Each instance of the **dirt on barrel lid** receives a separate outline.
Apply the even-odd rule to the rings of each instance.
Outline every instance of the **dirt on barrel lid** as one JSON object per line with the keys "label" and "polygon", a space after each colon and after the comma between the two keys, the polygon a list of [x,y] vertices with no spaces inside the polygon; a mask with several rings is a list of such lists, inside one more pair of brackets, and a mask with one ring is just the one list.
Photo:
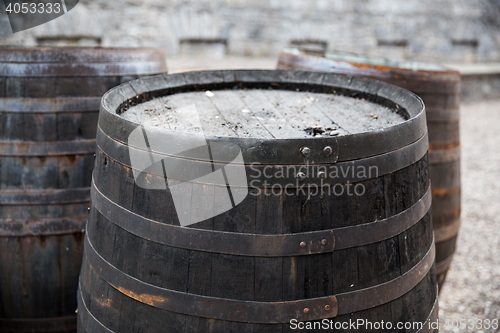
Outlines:
{"label": "dirt on barrel lid", "polygon": [[135,123],[156,126],[175,131],[218,136],[268,139],[273,138],[302,138],[339,136],[381,130],[405,122],[405,116],[384,106],[363,99],[334,94],[266,89],[229,89],[223,90],[184,92],[157,98],[131,107],[120,116]]}

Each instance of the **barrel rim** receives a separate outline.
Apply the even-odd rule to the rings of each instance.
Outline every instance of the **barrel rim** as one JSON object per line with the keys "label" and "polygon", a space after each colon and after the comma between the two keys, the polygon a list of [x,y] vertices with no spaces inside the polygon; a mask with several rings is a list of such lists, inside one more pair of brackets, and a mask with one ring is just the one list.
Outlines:
{"label": "barrel rim", "polygon": [[165,50],[160,48],[68,48],[36,48],[0,49],[0,76],[11,78],[38,78],[61,77],[101,77],[151,75],[167,71],[165,56]]}
{"label": "barrel rim", "polygon": [[[368,55],[364,55],[348,52],[341,52],[337,51],[331,52],[327,52],[324,56],[320,56],[314,53],[294,48],[286,48],[281,51],[279,58],[279,62],[285,62],[285,58],[292,57],[306,60],[309,58],[318,61],[323,61],[328,63],[332,63],[336,62],[346,64],[367,70],[375,70],[378,72],[409,72],[423,76],[434,75],[438,74],[446,77],[448,81],[452,80],[456,81],[460,81],[460,72],[445,66],[423,62],[419,62],[404,60],[392,59],[384,57]],[[422,68],[414,68],[403,65],[406,63],[425,66]],[[371,63],[362,60],[364,59],[373,60]],[[346,57],[352,57],[352,60],[347,60]]]}
{"label": "barrel rim", "polygon": [[51,64],[15,63],[0,67],[0,77],[13,78],[18,78],[22,80],[33,78],[37,79],[41,78],[86,77],[93,77],[98,78],[149,75],[166,72],[166,66],[165,61],[153,59],[138,60],[119,62],[96,62],[78,63],[62,62]]}
{"label": "barrel rim", "polygon": [[[285,144],[281,150],[283,156],[276,159],[276,163],[290,164],[303,163],[308,159],[300,154],[300,148],[306,146],[319,153],[308,158],[316,163],[333,163],[373,156],[400,149],[416,141],[425,135],[427,129],[424,103],[417,95],[405,89],[368,78],[356,77],[341,74],[283,70],[239,70],[235,71],[226,70],[222,71],[204,71],[152,76],[132,81],[111,89],[102,98],[99,119],[99,126],[110,138],[127,145],[129,134],[142,125],[125,119],[119,116],[119,110],[126,103],[135,101],[141,103],[173,92],[208,88],[209,84],[223,86],[258,86],[275,88],[281,84],[284,88],[294,86],[339,90],[344,90],[355,95],[363,94],[387,103],[393,103],[401,111],[407,113],[409,119],[402,123],[386,128],[374,131],[327,138],[306,138],[276,139],[229,137],[211,135],[201,135],[209,142],[231,142],[241,147],[244,157],[247,152],[251,157],[248,161],[260,161],[260,157],[256,153],[255,147],[274,147]],[[152,127],[148,133],[179,141],[184,140],[192,140],[193,134]],[[327,146],[333,147],[334,154],[325,159],[323,150]]]}
{"label": "barrel rim", "polygon": [[[145,57],[150,59],[154,56],[159,60],[163,60],[165,56],[165,50],[161,48],[108,47],[24,47],[16,47],[12,48],[0,48],[0,62],[19,63],[59,63],[61,58],[65,58],[72,61],[79,60],[85,62],[89,61],[103,63],[122,61],[141,60]],[[19,56],[24,56],[26,60],[19,59]],[[102,58],[103,56],[112,57],[114,58]]]}
{"label": "barrel rim", "polygon": [[[323,164],[319,165],[315,164],[297,165],[289,164],[279,165],[270,160],[249,164],[234,161],[230,164],[246,167],[247,171],[247,179],[249,183],[253,181],[261,184],[261,186],[250,186],[256,188],[270,188],[277,184],[291,188],[315,186],[333,186],[333,182],[346,181],[361,181],[384,176],[407,167],[424,157],[428,152],[428,134],[425,134],[422,138],[398,150],[370,157],[349,161],[339,161],[335,164],[327,165]],[[118,164],[130,169],[136,175],[146,171],[131,162],[129,155],[132,151],[135,157],[141,156],[142,158],[156,161],[162,160],[166,163],[192,163],[191,166],[209,163],[217,170],[224,166],[227,162],[215,158],[211,161],[189,158],[178,158],[173,156],[163,155],[152,150],[141,150],[131,146],[127,146],[106,136],[98,126],[96,143],[97,147],[96,154],[101,154]],[[334,178],[330,177],[327,166],[342,170],[355,169],[353,170],[376,168],[376,174],[361,175],[343,174]],[[291,168],[295,172],[277,177],[263,176],[265,171],[268,167],[279,169]],[[191,175],[180,170],[184,176],[179,177],[173,174],[168,179],[176,181],[191,181]],[[164,177],[163,170],[152,169],[147,172],[150,176]],[[313,173],[315,167],[325,167],[325,175],[321,178]],[[195,184],[217,185],[213,182],[197,180]],[[297,179],[299,170],[303,171],[306,175],[298,183]],[[248,188],[248,185],[233,185],[233,188]],[[257,174],[251,175],[251,171]]]}

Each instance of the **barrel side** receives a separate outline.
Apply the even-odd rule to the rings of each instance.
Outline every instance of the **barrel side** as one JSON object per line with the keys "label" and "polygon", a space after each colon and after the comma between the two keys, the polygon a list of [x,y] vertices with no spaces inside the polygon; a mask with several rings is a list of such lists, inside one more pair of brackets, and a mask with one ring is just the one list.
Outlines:
{"label": "barrel side", "polygon": [[[280,257],[258,257],[213,253],[196,250],[183,249],[156,243],[122,229],[111,216],[105,217],[99,210],[97,200],[105,200],[101,196],[93,203],[88,228],[89,243],[95,248],[101,259],[131,277],[160,288],[201,296],[248,301],[271,302],[291,301],[337,295],[340,312],[349,306],[348,302],[340,303],[340,294],[372,287],[389,282],[410,271],[433,246],[430,210],[411,228],[391,238],[368,245],[308,256]],[[218,231],[273,234],[273,232],[300,233],[331,228],[346,227],[371,222],[370,218],[401,213],[420,199],[427,183],[427,157],[407,168],[381,178],[362,182],[370,193],[383,193],[379,196],[353,198],[349,196],[274,196],[269,189],[256,197],[249,197],[231,212],[201,223],[195,227]],[[80,287],[85,306],[81,305],[80,311],[86,311],[105,327],[115,332],[134,331],[142,328],[159,329],[166,326],[173,331],[263,331],[290,330],[290,323],[263,324],[206,318],[195,313],[187,314],[173,306],[167,309],[163,306],[164,300],[118,283],[116,279],[102,276],[96,263],[84,260]],[[99,190],[110,195],[120,193],[120,204],[131,208],[142,206],[142,214],[161,223],[174,223],[175,213],[168,191],[142,191],[131,182],[122,180],[133,173],[107,156],[99,159],[106,171],[96,169],[96,179],[108,179],[108,184],[99,182]],[[433,267],[412,290],[393,300],[373,308],[342,314],[331,318],[334,323],[342,323],[354,318],[376,321],[400,322],[425,321],[430,315],[437,294],[435,272]],[[409,184],[407,179],[413,179],[420,184]],[[411,198],[401,203],[400,197]],[[139,263],[134,257],[144,258]],[[126,194],[137,193],[131,197]]]}
{"label": "barrel side", "polygon": [[[136,183],[124,144],[104,128],[99,140],[94,174],[91,208],[85,243],[85,252],[80,281],[79,319],[81,332],[113,331],[122,332],[168,330],[172,332],[261,332],[292,331],[289,320],[296,318],[315,323],[324,319],[332,320],[333,325],[357,318],[375,321],[403,322],[435,320],[437,295],[434,260],[427,150],[427,136],[387,153],[398,161],[410,156],[406,163],[393,170],[384,169],[386,154],[378,161],[385,172],[352,182],[344,179],[326,184],[330,192],[307,192],[315,185],[311,179],[292,187],[292,192],[276,194],[272,188],[250,188],[248,196],[233,209],[189,227],[180,227],[171,188],[178,183],[153,172],[145,172],[144,178],[151,184],[165,184],[164,188],[146,189]],[[209,198],[204,204],[218,206],[223,202],[216,185],[192,184],[191,193]],[[333,192],[334,187],[347,189],[350,185],[365,189],[365,195]],[[367,155],[355,162],[347,158],[341,163],[374,163],[376,156]],[[308,139],[302,142],[314,152],[321,140]],[[114,106],[112,112],[119,112],[124,100],[102,101]],[[279,167],[285,159],[291,167],[294,160],[282,155],[272,166]],[[262,80],[260,84],[266,89],[277,86]],[[337,166],[336,161],[317,164],[326,167]],[[145,96],[160,94],[161,85],[157,91],[144,92]],[[129,124],[122,120],[121,132],[125,132]],[[332,74],[329,79],[347,79]],[[288,139],[272,142],[285,145]],[[262,71],[262,76],[277,74]],[[290,154],[300,155],[298,148]],[[335,137],[328,140],[334,147]],[[103,106],[101,116],[108,111]],[[284,151],[278,145],[274,151]],[[283,78],[290,73],[280,72]],[[134,86],[145,84],[139,80]]]}

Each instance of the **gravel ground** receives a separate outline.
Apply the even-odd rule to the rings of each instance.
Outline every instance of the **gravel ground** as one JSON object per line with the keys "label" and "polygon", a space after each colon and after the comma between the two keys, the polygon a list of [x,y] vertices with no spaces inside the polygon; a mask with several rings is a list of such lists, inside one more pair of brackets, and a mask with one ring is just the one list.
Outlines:
{"label": "gravel ground", "polygon": [[[440,332],[500,332],[500,328],[480,328],[477,321],[500,319],[500,153],[500,132],[498,128],[500,124],[500,100],[482,102],[462,105],[461,112],[462,177],[462,223],[458,241],[458,248],[440,296]],[[464,319],[471,328],[462,329],[448,325],[451,321]],[[473,325],[470,320],[476,320]]]}

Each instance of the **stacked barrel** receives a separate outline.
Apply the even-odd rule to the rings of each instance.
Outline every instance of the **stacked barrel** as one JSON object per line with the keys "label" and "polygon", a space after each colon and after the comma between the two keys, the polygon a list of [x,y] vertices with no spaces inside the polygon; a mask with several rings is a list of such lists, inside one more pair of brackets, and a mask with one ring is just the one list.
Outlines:
{"label": "stacked barrel", "polygon": [[83,247],[83,234],[88,215],[91,178],[95,154],[97,121],[101,96],[110,88],[137,77],[167,71],[163,50],[149,49],[62,48],[58,49],[0,49],[0,303],[0,332],[67,332],[76,330],[76,294]]}
{"label": "stacked barrel", "polygon": [[436,270],[440,289],[443,284],[455,251],[457,237],[460,225],[461,202],[460,183],[459,95],[460,91],[460,73],[437,65],[403,61],[397,61],[380,58],[344,53],[328,53],[323,57],[306,53],[297,49],[289,49],[281,52],[277,68],[323,71],[370,77],[402,87],[412,91],[421,97],[425,103],[429,138],[429,169],[432,186],[432,209],[433,221],[436,244]]}

